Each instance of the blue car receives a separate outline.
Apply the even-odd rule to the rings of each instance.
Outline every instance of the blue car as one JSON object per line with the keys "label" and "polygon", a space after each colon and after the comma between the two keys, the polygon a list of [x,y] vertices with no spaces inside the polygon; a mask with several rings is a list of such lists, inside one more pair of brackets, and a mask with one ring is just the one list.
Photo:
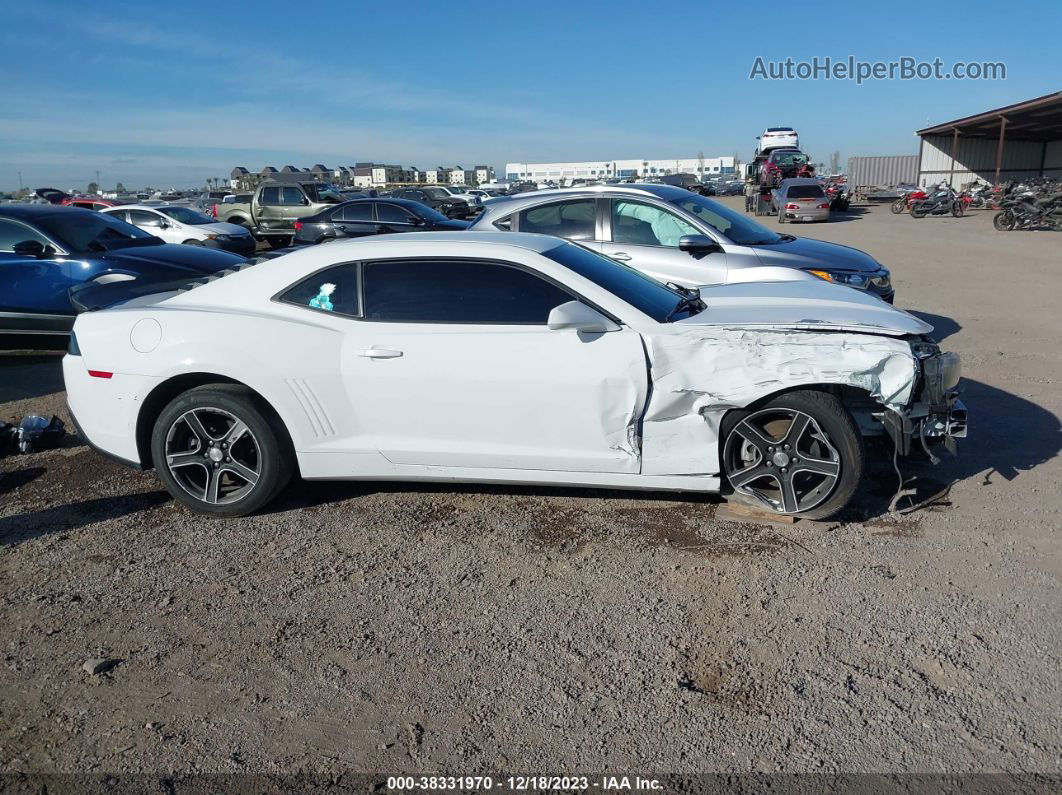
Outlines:
{"label": "blue car", "polygon": [[31,205],[0,206],[0,347],[14,335],[30,339],[32,344],[66,336],[73,325],[75,310],[69,295],[70,289],[86,283],[103,284],[125,281],[161,283],[196,279],[244,262],[244,257],[211,248],[170,244],[130,224],[108,215],[70,207]]}

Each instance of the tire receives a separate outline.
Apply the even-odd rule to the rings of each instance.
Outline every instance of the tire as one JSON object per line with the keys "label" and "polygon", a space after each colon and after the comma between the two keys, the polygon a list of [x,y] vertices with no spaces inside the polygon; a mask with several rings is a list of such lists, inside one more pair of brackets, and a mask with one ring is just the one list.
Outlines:
{"label": "tire", "polygon": [[290,246],[293,238],[289,237],[270,236],[266,238],[268,246],[272,249],[278,249]]}
{"label": "tire", "polygon": [[965,211],[963,203],[960,201],[956,201],[952,203],[951,209],[951,213],[954,217],[958,218],[963,217]]}
{"label": "tire", "polygon": [[1012,231],[1015,227],[1016,223],[1016,219],[1013,212],[1009,210],[1002,210],[995,215],[993,219],[993,225],[997,231]]}
{"label": "tire", "polygon": [[[178,396],[161,412],[154,425],[151,440],[152,457],[162,483],[175,500],[199,513],[220,517],[244,516],[260,509],[274,499],[289,482],[294,471],[294,454],[287,432],[271,410],[245,386],[228,384],[216,384],[194,388]],[[226,428],[229,435],[236,431],[231,446],[224,449]],[[244,429],[241,433],[237,423],[241,423]],[[201,462],[199,450],[205,451]]]}
{"label": "tire", "polygon": [[[800,390],[779,395],[752,409],[732,411],[724,419],[720,433],[721,467],[731,494],[736,491],[762,508],[807,519],[825,519],[843,510],[850,502],[862,480],[865,458],[862,438],[852,416],[834,395],[814,390]],[[792,487],[787,498],[781,480],[788,480]],[[801,429],[795,421],[798,417],[806,418]],[[790,459],[784,467],[781,459]],[[813,466],[819,471],[803,468]]]}
{"label": "tire", "polygon": [[894,214],[901,214],[905,211],[906,207],[906,199],[902,198],[899,198],[892,203],[891,208],[891,212]]}
{"label": "tire", "polygon": [[195,239],[189,239],[181,242],[184,245],[202,246],[204,245],[202,241]]}
{"label": "tire", "polygon": [[918,219],[925,217],[927,213],[922,203],[921,202],[917,202],[911,205],[910,212],[911,217]]}

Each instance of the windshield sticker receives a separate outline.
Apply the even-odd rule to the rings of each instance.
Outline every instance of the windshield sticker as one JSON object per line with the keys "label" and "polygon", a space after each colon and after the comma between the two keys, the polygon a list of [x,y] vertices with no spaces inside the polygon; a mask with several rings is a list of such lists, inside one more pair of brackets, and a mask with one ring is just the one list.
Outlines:
{"label": "windshield sticker", "polygon": [[330,298],[337,287],[331,283],[325,283],[321,285],[319,293],[308,302],[310,307],[333,312],[334,306]]}

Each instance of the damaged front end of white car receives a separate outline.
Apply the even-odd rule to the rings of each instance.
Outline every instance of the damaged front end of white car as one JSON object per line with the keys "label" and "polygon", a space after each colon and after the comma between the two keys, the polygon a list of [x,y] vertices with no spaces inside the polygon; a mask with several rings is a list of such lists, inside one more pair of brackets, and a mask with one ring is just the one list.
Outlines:
{"label": "damaged front end of white car", "polygon": [[[921,451],[935,463],[942,448],[955,453],[955,439],[966,436],[966,409],[958,398],[960,367],[958,354],[942,352],[928,336],[933,327],[876,299],[794,282],[702,288],[701,297],[706,309],[672,325],[671,333],[652,336],[649,348],[654,387],[643,423],[643,474],[693,474],[704,470],[704,449],[716,449],[721,459],[708,465],[725,476],[732,489],[774,512],[824,519],[846,503],[861,477],[863,447],[844,449],[846,436],[889,435],[899,456]],[[831,428],[831,400],[837,409],[836,425]]]}

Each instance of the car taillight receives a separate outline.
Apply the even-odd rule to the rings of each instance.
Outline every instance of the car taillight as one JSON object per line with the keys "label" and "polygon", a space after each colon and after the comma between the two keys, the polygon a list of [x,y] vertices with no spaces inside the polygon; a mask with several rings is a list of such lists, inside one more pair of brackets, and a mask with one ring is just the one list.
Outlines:
{"label": "car taillight", "polygon": [[297,232],[302,229],[303,225],[301,221],[300,220],[296,220],[294,224],[294,230]]}
{"label": "car taillight", "polygon": [[217,218],[217,205],[216,203],[212,205],[212,212],[211,210],[212,217]]}
{"label": "car taillight", "polygon": [[794,210],[799,209],[799,205],[795,203],[789,203],[785,205],[785,209],[790,210]]}
{"label": "car taillight", "polygon": [[823,203],[818,205],[818,209],[829,209],[829,204],[827,203]]}

